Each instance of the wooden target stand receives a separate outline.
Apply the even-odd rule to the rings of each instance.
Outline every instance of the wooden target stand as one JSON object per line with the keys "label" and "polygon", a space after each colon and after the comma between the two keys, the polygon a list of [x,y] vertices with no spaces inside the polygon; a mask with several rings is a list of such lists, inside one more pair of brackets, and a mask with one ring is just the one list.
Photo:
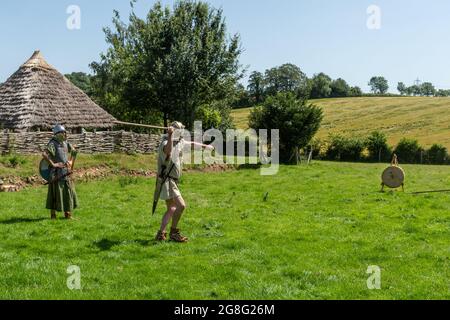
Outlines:
{"label": "wooden target stand", "polygon": [[382,181],[381,185],[382,187],[381,192],[385,192],[384,191],[385,186],[392,189],[396,189],[400,187],[402,187],[402,191],[404,191],[405,174],[404,170],[400,167],[399,167],[397,155],[394,154],[393,161],[392,159],[391,166],[384,170],[383,174],[382,175]]}

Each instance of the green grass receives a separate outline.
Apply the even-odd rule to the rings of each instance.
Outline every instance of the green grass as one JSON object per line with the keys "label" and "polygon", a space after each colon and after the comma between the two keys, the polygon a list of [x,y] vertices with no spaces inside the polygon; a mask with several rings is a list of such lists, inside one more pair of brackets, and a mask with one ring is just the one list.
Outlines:
{"label": "green grass", "polygon": [[[130,155],[118,153],[113,154],[97,154],[93,155],[83,154],[78,155],[75,168],[78,169],[87,169],[100,166],[107,166],[115,170],[139,170],[142,168],[156,168],[156,155],[144,155],[138,154],[134,155]],[[43,156],[37,155],[15,155],[10,155],[0,156],[0,177],[11,176],[21,177],[24,178],[38,174],[38,166]],[[20,161],[19,165],[13,166],[11,162],[15,163],[16,159]]]}
{"label": "green grass", "polygon": [[[117,178],[76,185],[82,206],[75,212],[78,221],[50,221],[44,207],[46,187],[27,189],[19,193],[0,194],[0,299],[448,299],[450,271],[450,194],[434,194],[415,196],[400,192],[379,193],[379,178],[384,165],[315,162],[312,166],[282,167],[278,176],[262,177],[257,170],[245,170],[211,174],[191,173],[184,176],[181,187],[189,207],[181,226],[192,242],[182,245],[171,243],[155,244],[153,240],[163,211],[163,202],[154,218],[150,213],[154,180],[142,178],[127,180]],[[404,166],[407,173],[407,191],[448,188],[450,184],[450,167]],[[82,291],[69,291],[66,286],[66,268],[74,264],[81,268]],[[367,290],[368,265],[379,265],[382,270],[382,290]],[[268,191],[267,201],[262,200]]]}
{"label": "green grass", "polygon": [[[420,97],[365,97],[361,98],[348,98],[311,100],[311,102],[323,108],[325,117],[318,135],[319,138],[327,138],[330,133],[339,133],[349,136],[365,136],[376,129],[385,132],[391,145],[395,145],[404,137],[417,139],[425,147],[429,147],[435,143],[443,144],[450,150],[450,98]],[[251,109],[233,110],[233,117],[238,128],[248,128],[248,116]]]}

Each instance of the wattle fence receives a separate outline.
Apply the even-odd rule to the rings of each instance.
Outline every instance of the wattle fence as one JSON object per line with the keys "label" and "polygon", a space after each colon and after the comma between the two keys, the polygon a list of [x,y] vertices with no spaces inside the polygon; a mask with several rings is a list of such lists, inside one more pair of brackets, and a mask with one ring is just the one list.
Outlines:
{"label": "wattle fence", "polygon": [[[140,134],[124,131],[104,131],[100,132],[87,132],[79,134],[68,134],[68,141],[75,146],[79,152],[88,154],[99,153],[115,153],[113,152],[147,154],[154,153],[157,149],[161,136],[153,134]],[[31,154],[41,153],[53,135],[51,132],[25,132],[17,133],[4,131],[0,133],[0,153],[4,154],[8,153]]]}

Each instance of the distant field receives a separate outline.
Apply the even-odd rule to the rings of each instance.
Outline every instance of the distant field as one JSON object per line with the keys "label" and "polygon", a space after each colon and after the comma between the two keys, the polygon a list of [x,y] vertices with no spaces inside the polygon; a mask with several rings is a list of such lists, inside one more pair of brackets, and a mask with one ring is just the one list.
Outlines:
{"label": "distant field", "polygon": [[[450,98],[418,97],[369,97],[353,98],[331,99],[311,100],[311,102],[323,108],[325,116],[321,129],[318,134],[318,138],[326,138],[329,133],[340,133],[350,136],[363,136],[375,130],[380,130],[387,134],[390,144],[395,145],[402,137],[417,138],[423,146],[428,147],[435,143],[440,143],[450,149]],[[250,109],[233,110],[233,117],[237,126],[241,128],[247,128],[248,117]]]}

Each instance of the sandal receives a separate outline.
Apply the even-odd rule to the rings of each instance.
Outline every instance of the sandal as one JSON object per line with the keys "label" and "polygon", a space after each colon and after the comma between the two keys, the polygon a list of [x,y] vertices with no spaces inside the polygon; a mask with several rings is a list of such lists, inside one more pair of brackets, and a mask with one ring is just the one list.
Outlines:
{"label": "sandal", "polygon": [[157,235],[155,239],[157,241],[163,241],[167,240],[167,232],[158,231]]}
{"label": "sandal", "polygon": [[188,238],[180,234],[180,230],[178,229],[171,229],[170,238],[171,240],[175,242],[184,243],[188,242]]}

